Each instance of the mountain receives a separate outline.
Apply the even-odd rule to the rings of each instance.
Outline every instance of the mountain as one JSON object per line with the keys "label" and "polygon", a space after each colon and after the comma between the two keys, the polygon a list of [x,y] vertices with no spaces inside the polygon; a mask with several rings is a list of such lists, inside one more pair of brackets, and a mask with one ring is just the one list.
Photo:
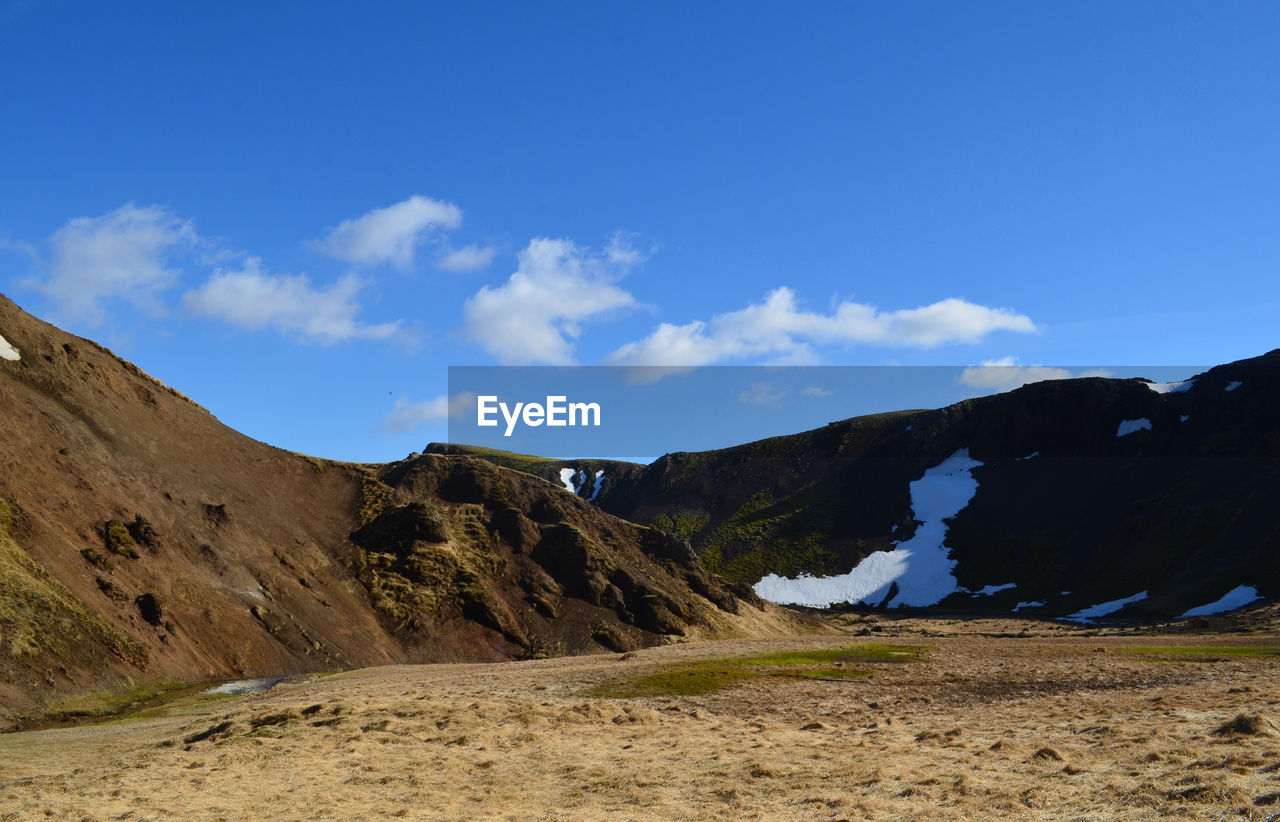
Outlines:
{"label": "mountain", "polygon": [[428,444],[423,453],[458,456],[473,456],[498,465],[534,475],[563,486],[570,492],[589,501],[595,501],[602,493],[606,494],[621,486],[628,485],[640,476],[646,466],[638,463],[603,459],[582,459],[560,460],[529,455],[471,445],[433,442]]}
{"label": "mountain", "polygon": [[550,482],[469,456],[422,455],[391,464],[345,464],[283,451],[238,435],[195,403],[99,346],[33,318],[0,295],[0,613],[0,727],[38,719],[59,696],[132,682],[172,679],[194,681],[315,671],[410,661],[494,660],[646,646],[687,636],[756,635],[794,629],[794,617],[756,598],[749,587],[707,574],[681,539],[615,518]]}
{"label": "mountain", "polygon": [[689,539],[705,566],[778,601],[817,605],[856,603],[1056,616],[1172,617],[1231,595],[1224,605],[1280,593],[1280,350],[1216,368],[1178,385],[1100,378],[1045,381],[940,409],[882,414],[836,422],[816,430],[709,452],[669,454],[601,493],[595,503],[612,514]]}

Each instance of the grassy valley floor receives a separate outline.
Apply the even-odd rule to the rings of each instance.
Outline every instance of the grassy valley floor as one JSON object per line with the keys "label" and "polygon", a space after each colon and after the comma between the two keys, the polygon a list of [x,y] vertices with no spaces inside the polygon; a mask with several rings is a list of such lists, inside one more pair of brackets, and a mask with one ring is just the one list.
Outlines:
{"label": "grassy valley floor", "polygon": [[1280,637],[1272,630],[1202,635],[1100,631],[1013,620],[933,620],[872,617],[846,622],[851,635],[814,639],[688,643],[633,653],[484,665],[441,665],[374,668],[280,685],[268,693],[232,698],[189,697],[147,713],[97,724],[0,736],[0,820],[245,820],[489,819],[500,820],[667,820],[720,818],[776,820],[1027,819],[1280,819]]}

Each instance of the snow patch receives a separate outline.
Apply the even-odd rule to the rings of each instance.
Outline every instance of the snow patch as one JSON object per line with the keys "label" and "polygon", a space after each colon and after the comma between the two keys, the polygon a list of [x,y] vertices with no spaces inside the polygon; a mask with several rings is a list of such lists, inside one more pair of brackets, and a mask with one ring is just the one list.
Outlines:
{"label": "snow patch", "polygon": [[979,590],[971,592],[971,596],[989,596],[997,592],[1017,587],[1016,583],[1007,583],[998,585],[988,585]]}
{"label": "snow patch", "polygon": [[[575,495],[580,495],[589,479],[588,473],[585,469],[581,470],[570,468],[560,468],[559,473],[560,480],[566,490]],[[603,469],[595,472],[593,491],[587,502],[593,501],[600,492],[605,475]]]}
{"label": "snow patch", "polygon": [[1188,380],[1165,383],[1155,383],[1149,382],[1144,384],[1154,392],[1162,394],[1177,393],[1183,393],[1189,390],[1193,384],[1193,378]]}
{"label": "snow patch", "polygon": [[1214,602],[1191,609],[1182,614],[1180,618],[1211,615],[1231,611],[1249,604],[1262,598],[1255,587],[1242,585],[1233,589]]}
{"label": "snow patch", "polygon": [[1102,603],[1082,610],[1063,618],[1069,621],[1076,621],[1086,623],[1090,622],[1095,618],[1102,617],[1117,611],[1130,604],[1146,599],[1149,591],[1144,591],[1129,597]]}
{"label": "snow patch", "polygon": [[877,551],[866,557],[849,573],[828,577],[784,578],[772,573],[755,584],[754,591],[763,598],[777,603],[822,607],[841,602],[879,604],[895,582],[899,588],[889,606],[930,606],[959,589],[953,574],[956,561],[950,558],[945,542],[948,526],[945,520],[955,516],[973,499],[979,485],[970,472],[983,464],[971,458],[967,449],[961,449],[938,465],[927,470],[922,478],[911,483],[909,487],[913,517],[921,523],[911,539],[897,544],[889,551]]}
{"label": "snow patch", "polygon": [[1018,459],[1021,461],[1030,460],[1039,456],[1040,452],[1038,450]]}
{"label": "snow patch", "polygon": [[1028,601],[1026,602],[1020,602],[1011,609],[1014,613],[1025,607],[1042,607],[1046,604],[1045,601]]}
{"label": "snow patch", "polygon": [[1183,414],[1181,415],[1180,416],[1180,422],[1185,422],[1189,420],[1191,415]]}
{"label": "snow patch", "polygon": [[1132,420],[1122,420],[1119,425],[1117,430],[1116,437],[1122,437],[1140,430],[1152,430],[1152,424],[1148,418],[1140,418]]}
{"label": "snow patch", "polygon": [[1235,390],[1240,387],[1243,383],[1240,381],[1230,381],[1227,385],[1224,390],[1230,392]]}
{"label": "snow patch", "polygon": [[20,361],[20,352],[2,336],[0,336],[0,360],[15,361]]}

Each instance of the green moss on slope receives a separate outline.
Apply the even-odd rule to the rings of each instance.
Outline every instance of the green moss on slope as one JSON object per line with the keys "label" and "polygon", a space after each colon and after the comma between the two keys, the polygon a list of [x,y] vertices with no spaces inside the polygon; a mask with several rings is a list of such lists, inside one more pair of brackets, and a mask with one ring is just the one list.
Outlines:
{"label": "green moss on slope", "polygon": [[50,653],[61,660],[69,659],[76,646],[87,641],[100,643],[122,658],[137,664],[145,663],[149,655],[147,647],[114,629],[99,617],[91,613],[83,602],[54,578],[19,545],[13,535],[16,517],[12,506],[0,497],[0,637],[4,638],[0,651],[0,676],[16,662],[39,659]]}
{"label": "green moss on slope", "polygon": [[755,493],[727,522],[712,531],[701,545],[700,560],[708,570],[739,582],[753,583],[770,572],[794,577],[801,573],[818,574],[838,574],[839,556],[829,548],[831,527],[824,516],[830,509],[812,505],[796,505],[794,497],[776,505],[768,490]]}

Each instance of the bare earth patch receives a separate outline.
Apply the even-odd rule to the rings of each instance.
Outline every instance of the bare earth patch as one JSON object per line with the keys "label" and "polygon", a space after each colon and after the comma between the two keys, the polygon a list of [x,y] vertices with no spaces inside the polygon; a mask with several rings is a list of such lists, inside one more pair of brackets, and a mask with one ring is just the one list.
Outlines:
{"label": "bare earth patch", "polygon": [[[1277,819],[1280,803],[1280,658],[1263,650],[1280,647],[1276,633],[1142,636],[1023,622],[871,619],[876,635],[690,643],[629,653],[498,664],[383,667],[350,672],[233,699],[179,701],[150,714],[94,725],[0,736],[0,820],[64,819],[317,820],[415,819],[600,820],[758,819],[777,820],[1028,819],[1032,820]],[[885,648],[903,647],[909,664],[885,664]],[[699,680],[696,688],[680,688],[682,671]],[[876,649],[859,658],[860,643]]]}

